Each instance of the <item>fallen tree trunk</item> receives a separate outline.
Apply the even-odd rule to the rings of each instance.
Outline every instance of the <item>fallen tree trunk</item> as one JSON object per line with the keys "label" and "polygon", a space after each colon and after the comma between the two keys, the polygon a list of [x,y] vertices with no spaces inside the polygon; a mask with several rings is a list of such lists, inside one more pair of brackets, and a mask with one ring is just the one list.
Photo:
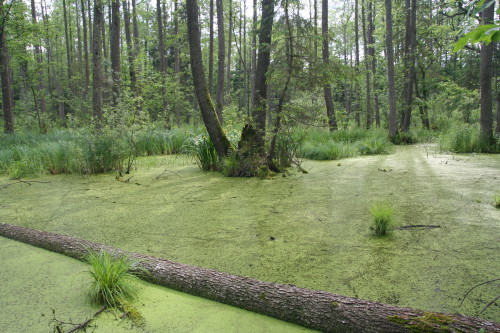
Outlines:
{"label": "fallen tree trunk", "polygon": [[463,331],[467,332],[483,330],[487,332],[500,332],[500,324],[466,316],[437,313],[398,307],[344,296],[322,291],[311,290],[294,286],[259,281],[254,279],[232,275],[208,269],[187,265],[136,253],[128,252],[104,245],[72,237],[5,224],[0,224],[0,236],[12,239],[82,260],[89,250],[106,250],[125,255],[136,261],[137,271],[143,279],[153,283],[177,290],[273,317],[282,320],[326,332],[397,332],[420,331],[430,332]]}

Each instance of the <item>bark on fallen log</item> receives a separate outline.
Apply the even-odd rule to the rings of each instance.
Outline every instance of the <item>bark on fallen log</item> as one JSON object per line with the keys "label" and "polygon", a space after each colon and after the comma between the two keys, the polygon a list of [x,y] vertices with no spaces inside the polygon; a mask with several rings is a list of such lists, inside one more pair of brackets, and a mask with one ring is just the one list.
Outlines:
{"label": "bark on fallen log", "polygon": [[314,329],[326,332],[400,332],[417,331],[434,332],[459,331],[470,332],[482,329],[486,332],[500,332],[500,324],[480,319],[458,315],[437,313],[398,307],[344,296],[323,291],[318,291],[287,285],[259,281],[254,279],[232,275],[208,269],[187,265],[136,253],[128,252],[105,245],[63,235],[45,232],[7,224],[0,224],[0,236],[6,237],[82,260],[88,250],[106,250],[124,254],[136,261],[141,278],[153,283],[184,292],[241,308]]}

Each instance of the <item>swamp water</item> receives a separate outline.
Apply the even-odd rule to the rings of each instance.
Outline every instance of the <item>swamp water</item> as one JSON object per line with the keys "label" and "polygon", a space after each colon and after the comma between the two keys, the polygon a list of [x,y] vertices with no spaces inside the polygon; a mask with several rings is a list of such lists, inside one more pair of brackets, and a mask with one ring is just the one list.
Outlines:
{"label": "swamp water", "polygon": [[[500,322],[500,310],[495,304],[479,315],[484,307],[499,294],[500,284],[488,284],[475,289],[460,306],[464,294],[476,284],[497,278],[500,268],[500,211],[491,205],[494,194],[500,192],[500,155],[446,155],[435,153],[427,146],[397,147],[395,154],[325,162],[307,161],[302,164],[309,174],[296,173],[267,180],[232,178],[201,171],[185,157],[152,157],[138,160],[138,170],[118,181],[113,174],[85,177],[74,175],[43,176],[34,180],[51,183],[16,184],[0,191],[1,222],[69,235],[137,252],[271,282],[287,283],[400,306],[477,316]],[[390,203],[394,209],[398,225],[439,225],[440,228],[395,230],[389,237],[377,238],[370,233],[370,205],[381,200]],[[30,301],[29,294],[15,296],[22,307],[18,310],[9,310],[0,322],[0,332],[6,323],[15,321]],[[29,263],[12,269],[44,275],[49,254],[40,254],[32,271]],[[65,284],[86,267],[78,262],[68,273],[55,275],[52,279],[61,279],[55,284]],[[45,310],[51,316],[50,308],[55,308],[57,315],[59,301],[47,295]],[[139,295],[140,310],[146,318],[151,308]],[[11,291],[8,283],[0,288],[0,303]],[[164,317],[184,317],[174,306]],[[108,325],[115,319],[99,318],[96,324]],[[144,287],[152,295],[164,288]],[[281,322],[272,327],[260,331],[279,331]],[[25,286],[34,293],[38,292],[37,284]],[[33,319],[26,315],[22,319],[25,324]],[[184,316],[186,326],[194,319]],[[0,184],[13,182],[1,177]],[[8,278],[19,276],[6,271]],[[80,289],[80,302],[86,303]],[[224,321],[223,312],[215,316]],[[58,266],[59,258],[51,260]]]}

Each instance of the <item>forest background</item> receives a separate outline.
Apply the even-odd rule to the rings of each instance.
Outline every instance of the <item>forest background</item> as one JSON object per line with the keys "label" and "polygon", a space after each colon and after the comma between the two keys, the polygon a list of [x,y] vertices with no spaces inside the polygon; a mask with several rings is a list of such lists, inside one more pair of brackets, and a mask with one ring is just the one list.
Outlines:
{"label": "forest background", "polygon": [[[30,174],[76,172],[130,171],[136,156],[193,151],[203,169],[214,170],[238,147],[239,157],[224,164],[226,175],[255,175],[264,164],[276,171],[295,162],[294,158],[333,159],[355,155],[387,152],[390,143],[435,142],[445,149],[457,152],[498,152],[500,127],[499,30],[495,1],[346,0],[342,1],[237,1],[227,0],[175,1],[32,0],[0,1],[0,50],[3,120],[2,149],[0,153],[0,172],[15,177]],[[216,116],[202,117],[192,79],[202,79],[209,93],[208,100]],[[194,13],[201,34],[198,41],[189,32],[190,6],[200,13]],[[228,143],[224,149],[218,149],[218,134],[210,130],[210,118]],[[254,142],[249,141],[248,132],[239,137],[244,124],[254,125],[257,137]],[[245,151],[258,147],[259,162],[248,162]],[[200,47],[200,62],[193,63],[193,45]],[[259,62],[267,53],[268,63],[259,69]]]}

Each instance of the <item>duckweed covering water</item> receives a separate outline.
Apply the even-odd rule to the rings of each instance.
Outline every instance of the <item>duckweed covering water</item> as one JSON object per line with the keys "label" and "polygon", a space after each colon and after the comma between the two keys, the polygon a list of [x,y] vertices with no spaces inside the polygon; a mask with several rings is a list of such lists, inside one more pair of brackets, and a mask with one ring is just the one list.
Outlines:
{"label": "duckweed covering water", "polygon": [[[471,293],[460,308],[461,297],[474,285],[497,277],[500,270],[498,239],[500,224],[500,213],[491,204],[491,198],[498,190],[500,175],[500,155],[439,155],[422,146],[398,147],[396,154],[348,159],[341,162],[318,162],[308,161],[303,164],[310,174],[294,174],[269,180],[226,178],[217,173],[202,172],[188,160],[174,157],[147,158],[127,182],[116,180],[114,174],[85,177],[66,175],[37,178],[51,184],[16,185],[0,192],[0,204],[4,222],[70,235],[172,260],[272,282],[288,283],[396,305],[433,311],[456,312],[474,316],[498,294],[499,284],[485,285]],[[371,204],[380,200],[391,203],[397,221],[402,225],[440,225],[442,228],[395,230],[390,237],[380,239],[372,236],[369,229]],[[500,317],[496,305],[479,315],[484,318],[499,321]],[[5,177],[0,183],[9,182]]]}

